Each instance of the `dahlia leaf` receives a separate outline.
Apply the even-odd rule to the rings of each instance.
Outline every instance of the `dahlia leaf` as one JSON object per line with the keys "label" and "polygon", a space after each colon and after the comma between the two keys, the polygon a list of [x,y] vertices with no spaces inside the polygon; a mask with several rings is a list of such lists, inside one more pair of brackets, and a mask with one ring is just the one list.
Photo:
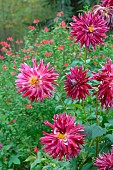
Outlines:
{"label": "dahlia leaf", "polygon": [[93,124],[91,128],[92,132],[92,139],[97,138],[95,137],[101,136],[105,134],[106,134],[106,130],[100,126],[96,125],[95,123],[94,126]]}

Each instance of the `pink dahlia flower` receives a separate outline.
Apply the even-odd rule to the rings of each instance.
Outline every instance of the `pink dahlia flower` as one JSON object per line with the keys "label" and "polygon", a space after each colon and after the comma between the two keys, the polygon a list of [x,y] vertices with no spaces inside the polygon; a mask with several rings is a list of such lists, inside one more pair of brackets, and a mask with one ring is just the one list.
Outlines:
{"label": "pink dahlia flower", "polygon": [[113,66],[112,61],[109,57],[107,60],[107,62],[102,68],[101,72],[99,73],[94,73],[93,79],[101,82],[100,83],[98,86],[98,98],[101,102],[102,107],[106,107],[105,108],[109,107],[113,107]]}
{"label": "pink dahlia flower", "polygon": [[113,0],[102,0],[102,6],[106,6],[104,7],[109,6],[113,6]]}
{"label": "pink dahlia flower", "polygon": [[113,29],[113,6],[111,7],[106,7],[108,6],[105,7],[100,5],[96,5],[92,7],[91,11],[93,14],[97,14],[102,18],[105,20],[106,24],[106,25],[108,28],[109,29]]}
{"label": "pink dahlia flower", "polygon": [[52,96],[52,92],[55,88],[51,85],[58,85],[53,81],[55,81],[58,75],[54,72],[54,68],[53,67],[49,69],[48,68],[50,65],[50,63],[49,63],[45,66],[44,67],[43,60],[40,60],[40,64],[39,65],[36,63],[36,59],[32,59],[33,65],[33,67],[28,66],[26,63],[22,64],[21,63],[21,68],[18,70],[22,73],[19,73],[17,77],[18,79],[14,82],[16,82],[16,86],[18,86],[18,92],[23,92],[22,98],[28,96],[28,99],[32,101],[40,99],[41,103],[44,99],[46,95],[46,97],[50,97]]}
{"label": "pink dahlia flower", "polygon": [[57,158],[60,160],[62,160],[63,155],[68,160],[70,157],[73,158],[79,154],[81,150],[80,145],[83,145],[84,141],[84,136],[86,135],[82,132],[84,132],[84,128],[80,124],[76,125],[75,126],[75,122],[74,124],[75,117],[71,117],[71,115],[68,115],[66,113],[55,115],[54,116],[54,120],[53,118],[54,124],[49,123],[51,122],[45,121],[45,125],[46,125],[52,128],[52,129],[51,133],[48,133],[44,132],[44,134],[45,136],[40,138],[42,144],[45,145],[45,149],[44,147],[45,152],[48,152],[53,158]]}
{"label": "pink dahlia flower", "polygon": [[81,46],[81,48],[84,44],[85,46],[89,51],[89,48],[91,44],[96,50],[96,45],[104,44],[103,43],[103,38],[106,38],[106,36],[105,32],[107,32],[107,28],[105,24],[105,20],[102,18],[97,14],[93,14],[90,12],[88,12],[88,14],[84,12],[83,15],[80,15],[79,13],[79,17],[78,19],[75,15],[73,18],[74,23],[73,21],[71,24],[71,35],[75,37],[75,43],[78,42],[80,42]]}
{"label": "pink dahlia flower", "polygon": [[88,71],[88,70],[83,71],[82,69],[82,65],[79,69],[78,66],[74,66],[76,67],[70,69],[70,71],[71,73],[66,75],[66,80],[64,81],[65,87],[64,87],[67,93],[67,97],[72,97],[70,98],[74,99],[78,98],[79,100],[81,99],[85,99],[86,97],[86,95],[90,95],[88,90],[92,88],[89,84],[86,83],[89,81],[89,77],[86,76],[86,75]]}
{"label": "pink dahlia flower", "polygon": [[94,165],[98,167],[98,170],[113,170],[113,149],[112,151],[107,153],[108,154],[104,153],[100,155],[99,154],[99,158],[96,158],[96,160],[94,164]]}

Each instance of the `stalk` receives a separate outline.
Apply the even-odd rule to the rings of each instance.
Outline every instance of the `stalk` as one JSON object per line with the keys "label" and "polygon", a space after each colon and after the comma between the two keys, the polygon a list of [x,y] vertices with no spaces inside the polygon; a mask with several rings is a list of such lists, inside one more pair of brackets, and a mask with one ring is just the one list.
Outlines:
{"label": "stalk", "polygon": [[84,64],[85,66],[83,67],[86,67],[87,53],[87,49],[85,47],[84,54]]}
{"label": "stalk", "polygon": [[[99,125],[98,112],[98,92],[96,95],[96,121],[97,125]],[[98,149],[99,141],[99,137],[97,137],[96,140],[96,158],[98,154]]]}

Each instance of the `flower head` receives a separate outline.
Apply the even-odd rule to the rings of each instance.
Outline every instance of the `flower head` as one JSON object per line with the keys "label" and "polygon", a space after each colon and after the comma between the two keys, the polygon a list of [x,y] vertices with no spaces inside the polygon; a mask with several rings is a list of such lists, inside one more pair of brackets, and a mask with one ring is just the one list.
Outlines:
{"label": "flower head", "polygon": [[66,80],[64,81],[65,85],[65,87],[64,87],[67,93],[67,97],[72,97],[70,98],[74,99],[78,98],[79,100],[81,99],[85,99],[87,94],[88,95],[89,95],[89,91],[88,90],[92,88],[89,84],[86,83],[89,81],[89,77],[86,76],[86,72],[87,74],[88,70],[83,71],[82,69],[82,65],[79,69],[78,66],[74,66],[76,67],[70,69],[70,71],[71,73],[66,75]]}
{"label": "flower head", "polygon": [[97,14],[102,18],[105,20],[106,24],[106,25],[109,29],[113,29],[113,6],[111,7],[106,7],[108,6],[105,7],[100,5],[96,5],[92,7],[91,11],[92,13]]}
{"label": "flower head", "polygon": [[109,6],[113,6],[113,0],[102,0],[102,6],[106,6],[104,7]]}
{"label": "flower head", "polygon": [[78,42],[80,42],[82,48],[83,44],[88,50],[91,44],[96,50],[96,45],[104,44],[103,43],[103,38],[106,38],[106,36],[105,32],[107,32],[107,27],[106,27],[104,19],[102,18],[97,14],[93,14],[90,12],[88,12],[88,14],[84,12],[83,15],[79,15],[79,18],[75,17],[73,17],[73,21],[75,21],[71,23],[71,35],[75,37],[75,43]]}
{"label": "flower head", "polygon": [[102,107],[106,107],[105,108],[109,107],[113,107],[113,66],[112,61],[109,57],[107,60],[107,62],[102,68],[101,72],[95,73],[94,74],[93,79],[101,82],[100,83],[98,86],[98,98],[101,102]]}
{"label": "flower head", "polygon": [[52,129],[51,133],[48,133],[44,132],[44,134],[45,136],[40,138],[42,144],[45,145],[45,149],[44,147],[45,152],[48,152],[53,158],[57,158],[60,160],[61,160],[63,156],[68,160],[70,157],[73,158],[79,154],[81,150],[80,145],[83,145],[84,141],[84,136],[86,135],[82,132],[84,132],[84,128],[80,124],[76,125],[75,126],[74,120],[75,122],[75,117],[71,117],[71,115],[68,115],[65,113],[62,114],[54,115],[54,120],[53,118],[54,123],[53,124],[49,123],[51,122],[45,121],[45,125],[46,125],[52,128]]}
{"label": "flower head", "polygon": [[58,85],[53,81],[55,81],[58,75],[54,72],[54,68],[53,67],[49,69],[48,68],[50,65],[50,63],[44,66],[43,61],[44,60],[40,60],[40,64],[39,65],[36,63],[36,59],[32,59],[33,65],[33,67],[28,66],[26,63],[22,64],[21,63],[21,68],[19,70],[21,73],[18,74],[17,78],[19,78],[15,81],[16,83],[17,88],[18,86],[18,92],[23,92],[22,98],[28,96],[28,99],[32,101],[40,99],[41,103],[44,100],[45,96],[51,97],[52,96],[52,92],[55,88],[51,85]]}
{"label": "flower head", "polygon": [[39,20],[37,19],[32,22],[35,24],[39,23]]}
{"label": "flower head", "polygon": [[33,26],[29,26],[28,28],[33,31],[34,29],[35,31],[35,27]]}
{"label": "flower head", "polygon": [[98,170],[113,170],[113,149],[112,151],[107,153],[108,154],[104,153],[100,155],[99,154],[99,158],[96,158],[96,160],[94,164],[95,165],[98,167]]}

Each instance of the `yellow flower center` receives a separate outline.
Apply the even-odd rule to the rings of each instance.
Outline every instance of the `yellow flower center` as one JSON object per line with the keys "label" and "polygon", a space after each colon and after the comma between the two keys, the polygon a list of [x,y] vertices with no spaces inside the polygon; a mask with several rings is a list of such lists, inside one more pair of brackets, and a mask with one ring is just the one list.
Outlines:
{"label": "yellow flower center", "polygon": [[58,132],[57,135],[58,138],[64,140],[66,139],[66,135],[64,134],[62,134]]}
{"label": "yellow flower center", "polygon": [[94,26],[92,25],[88,27],[88,30],[91,32],[95,31],[94,30]]}
{"label": "yellow flower center", "polygon": [[30,77],[29,81],[30,85],[33,85],[37,83],[37,77],[35,76],[31,76],[33,77]]}

